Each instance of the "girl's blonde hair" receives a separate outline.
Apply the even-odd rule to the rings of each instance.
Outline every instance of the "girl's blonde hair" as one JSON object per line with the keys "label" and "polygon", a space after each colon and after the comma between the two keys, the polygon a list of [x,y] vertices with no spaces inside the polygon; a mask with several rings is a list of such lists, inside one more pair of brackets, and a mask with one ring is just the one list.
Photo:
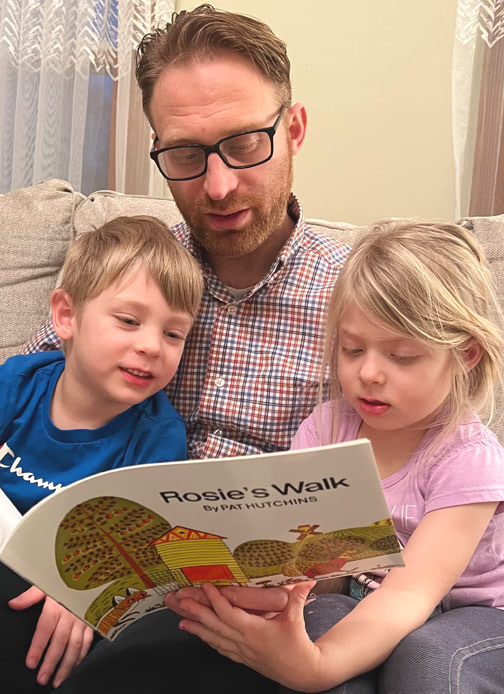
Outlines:
{"label": "girl's blonde hair", "polygon": [[167,225],[157,218],[149,216],[122,216],[111,220],[101,227],[81,234],[73,242],[65,258],[60,286],[71,297],[74,309],[78,315],[86,301],[97,296],[132,269],[141,268],[148,272],[159,287],[167,303],[176,310],[186,312],[194,319],[201,301],[203,283],[201,271],[197,262],[190,254],[174,237]]}
{"label": "girl's blonde hair", "polygon": [[[353,303],[372,318],[392,330],[427,346],[450,350],[455,362],[451,391],[443,410],[445,414],[440,429],[443,435],[453,431],[466,413],[481,411],[484,406],[489,406],[489,420],[493,412],[495,384],[500,378],[503,337],[491,315],[496,317],[498,313],[490,272],[485,261],[483,250],[471,232],[455,224],[410,220],[377,223],[359,238],[346,261],[336,282],[328,307],[327,333],[323,358],[323,374],[329,373],[329,398],[336,401],[342,394],[338,379],[338,327],[342,313]],[[473,369],[468,369],[467,362],[471,341],[476,341],[482,349],[482,357]],[[337,407],[332,435],[337,431]]]}

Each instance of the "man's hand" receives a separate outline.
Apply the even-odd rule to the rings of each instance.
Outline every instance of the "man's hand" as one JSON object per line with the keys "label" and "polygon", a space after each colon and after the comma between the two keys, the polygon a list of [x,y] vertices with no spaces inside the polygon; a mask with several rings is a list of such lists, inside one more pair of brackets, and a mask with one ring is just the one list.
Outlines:
{"label": "man's hand", "polygon": [[[305,582],[293,585],[286,593],[287,603],[283,610],[270,619],[247,612],[232,605],[222,591],[210,584],[204,584],[202,590],[206,600],[197,600],[180,597],[180,608],[190,617],[180,621],[180,628],[197,636],[219,652],[234,661],[243,663],[279,683],[299,691],[319,691],[318,682],[321,654],[317,645],[311,642],[305,631],[303,611],[309,591],[313,588],[315,582]],[[272,589],[259,589],[260,593],[268,594]]]}
{"label": "man's hand", "polygon": [[[252,588],[232,586],[222,587],[220,591],[232,605],[240,608],[252,614],[256,614],[269,618],[282,611],[288,603],[288,594],[294,585],[290,585],[279,588]],[[207,607],[211,607],[211,603],[202,589],[198,587],[187,587],[174,592],[168,593],[165,598],[165,605],[182,617],[192,618],[191,614],[187,613],[181,606],[181,600],[188,599]]]}
{"label": "man's hand", "polygon": [[31,669],[35,669],[39,663],[45,648],[48,646],[37,676],[37,682],[42,685],[46,684],[59,664],[53,683],[56,688],[82,660],[88,651],[93,637],[93,630],[72,614],[37,588],[33,586],[8,602],[11,609],[20,610],[26,609],[45,599],[45,604],[42,610],[25,662],[26,666]]}

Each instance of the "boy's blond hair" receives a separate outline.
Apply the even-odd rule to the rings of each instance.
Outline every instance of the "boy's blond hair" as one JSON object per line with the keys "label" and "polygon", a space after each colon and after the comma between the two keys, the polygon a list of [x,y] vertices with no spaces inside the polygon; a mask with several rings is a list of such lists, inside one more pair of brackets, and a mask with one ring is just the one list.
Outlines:
{"label": "boy's blond hair", "polygon": [[[377,223],[356,242],[336,282],[328,308],[327,334],[323,360],[324,373],[330,372],[330,399],[335,400],[342,396],[338,378],[338,326],[343,312],[352,302],[374,320],[392,330],[428,346],[448,350],[455,361],[451,392],[445,404],[442,433],[452,432],[467,412],[479,412],[486,404],[492,417],[495,383],[500,380],[501,360],[504,345],[501,332],[492,318],[499,315],[490,273],[485,261],[483,250],[472,233],[456,224],[408,220]],[[481,346],[482,358],[472,369],[466,368],[472,339]]]}
{"label": "boy's blond hair", "polygon": [[203,282],[200,268],[197,262],[175,238],[166,224],[153,216],[122,216],[111,220],[99,228],[81,234],[73,242],[65,258],[60,286],[70,297],[75,311],[78,315],[85,302],[95,297],[125,275],[130,269],[143,268],[150,274],[160,289],[167,303],[176,310],[187,313],[194,319],[201,301]]}

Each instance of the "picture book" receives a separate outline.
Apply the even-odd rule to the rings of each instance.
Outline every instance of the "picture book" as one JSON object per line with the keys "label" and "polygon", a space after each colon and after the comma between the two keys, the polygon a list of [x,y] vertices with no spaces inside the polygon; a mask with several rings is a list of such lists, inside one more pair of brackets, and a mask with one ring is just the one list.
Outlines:
{"label": "picture book", "polygon": [[166,592],[209,582],[222,586],[229,585],[268,587],[299,581],[323,579],[403,565],[399,543],[392,524],[369,441],[361,440],[310,449],[231,458],[151,464],[122,468],[89,477],[56,491],[22,516],[0,549],[0,560],[111,640],[136,619],[164,607]]}

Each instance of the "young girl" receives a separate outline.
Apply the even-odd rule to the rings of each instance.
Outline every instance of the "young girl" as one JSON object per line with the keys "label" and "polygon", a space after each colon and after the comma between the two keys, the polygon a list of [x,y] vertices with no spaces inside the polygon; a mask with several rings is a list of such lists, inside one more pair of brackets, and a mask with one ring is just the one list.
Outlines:
{"label": "young girl", "polygon": [[324,363],[332,375],[330,398],[304,421],[294,438],[291,448],[304,448],[365,437],[371,440],[384,491],[398,535],[404,545],[405,567],[391,569],[385,577],[361,575],[352,579],[351,595],[324,594],[303,605],[313,583],[291,586],[285,609],[270,619],[240,610],[236,605],[261,604],[239,589],[216,590],[213,586],[203,586],[212,609],[191,599],[180,600],[181,609],[192,618],[182,620],[180,627],[201,637],[220,652],[255,669],[292,690],[308,692],[415,694],[504,692],[504,452],[493,433],[483,425],[476,412],[493,403],[493,389],[499,373],[503,341],[488,312],[494,309],[490,275],[478,244],[470,233],[457,225],[413,222],[379,224],[357,242],[338,279],[330,302]]}

